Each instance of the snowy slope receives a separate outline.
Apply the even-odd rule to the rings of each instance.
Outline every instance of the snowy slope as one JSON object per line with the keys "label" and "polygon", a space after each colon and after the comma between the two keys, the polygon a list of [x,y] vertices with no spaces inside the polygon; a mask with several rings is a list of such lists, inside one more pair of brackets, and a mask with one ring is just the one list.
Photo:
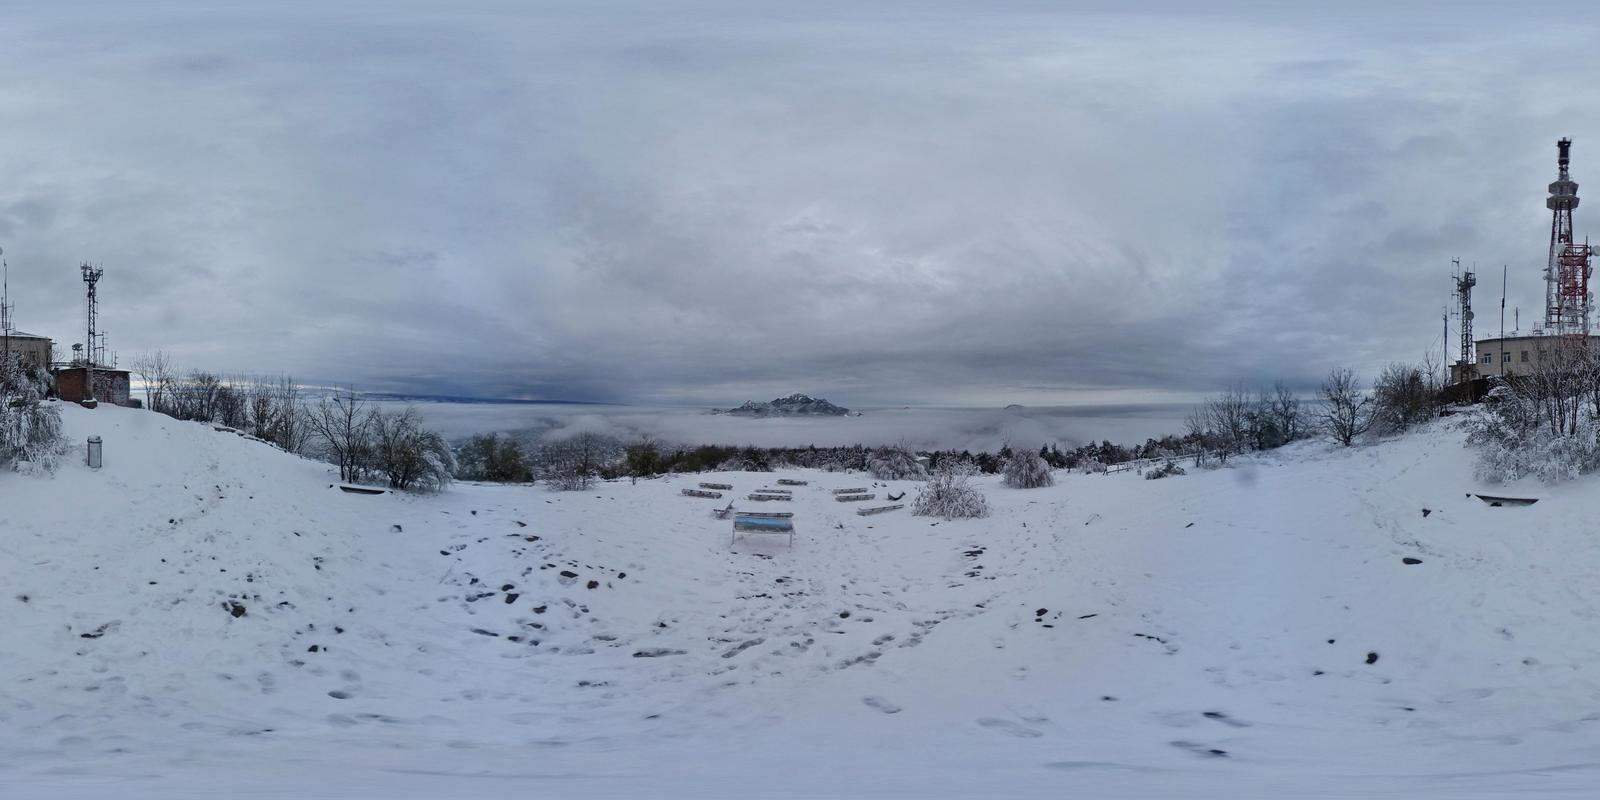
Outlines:
{"label": "snowy slope", "polygon": [[[1590,481],[1550,490],[1531,508],[1490,508],[1477,500],[1459,433],[1444,425],[1394,442],[1342,452],[1311,442],[1241,467],[1147,482],[1136,475],[1062,476],[1055,488],[1021,491],[984,483],[996,513],[983,521],[938,522],[895,513],[861,518],[827,491],[871,480],[812,472],[684,476],[561,495],[530,487],[458,486],[437,497],[357,496],[333,490],[330,468],[200,425],[122,409],[63,409],[72,440],[104,436],[107,467],[90,473],[73,454],[53,477],[0,474],[0,779],[11,797],[455,797],[473,795],[613,797],[1044,796],[1478,796],[1513,790],[1584,797],[1600,773],[1600,637],[1594,636],[1600,568]],[[718,479],[735,484],[739,507],[796,512],[797,543],[749,538],[730,548],[728,524],[679,489]],[[790,503],[752,504],[743,495],[783,476],[809,480]]]}

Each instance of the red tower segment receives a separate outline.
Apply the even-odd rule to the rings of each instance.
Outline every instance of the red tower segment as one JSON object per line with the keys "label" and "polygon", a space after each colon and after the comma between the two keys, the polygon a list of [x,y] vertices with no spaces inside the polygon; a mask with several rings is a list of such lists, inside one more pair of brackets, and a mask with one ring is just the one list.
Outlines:
{"label": "red tower segment", "polygon": [[1572,212],[1579,205],[1578,186],[1569,176],[1570,139],[1564,138],[1558,141],[1558,179],[1549,185],[1548,207],[1553,213],[1550,247],[1546,273],[1547,295],[1546,331],[1558,335],[1586,335],[1590,328],[1591,299],[1588,286],[1592,271],[1592,249],[1588,243],[1578,244],[1574,242]]}

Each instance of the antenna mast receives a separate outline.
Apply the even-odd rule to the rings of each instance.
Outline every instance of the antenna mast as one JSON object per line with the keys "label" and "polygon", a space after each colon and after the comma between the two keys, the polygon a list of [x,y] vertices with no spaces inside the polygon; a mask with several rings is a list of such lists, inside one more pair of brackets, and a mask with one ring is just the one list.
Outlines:
{"label": "antenna mast", "polygon": [[[1460,358],[1458,363],[1464,366],[1473,362],[1472,354],[1473,338],[1472,329],[1474,314],[1472,307],[1472,290],[1476,283],[1476,277],[1473,271],[1469,270],[1455,275],[1455,293],[1458,304],[1458,312],[1460,320]],[[1460,265],[1459,258],[1451,260],[1459,271]]]}
{"label": "antenna mast", "polygon": [[[9,364],[11,359],[10,339],[12,330],[12,312],[13,306],[9,301],[8,285],[9,281],[9,272],[8,263],[0,257],[0,339],[3,339],[3,363]],[[0,248],[0,256],[3,256],[3,248]]]}
{"label": "antenna mast", "polygon": [[85,343],[85,403],[92,407],[96,402],[95,394],[94,373],[98,353],[103,353],[103,344],[97,345],[97,333],[98,302],[97,295],[97,284],[103,275],[103,268],[91,266],[88,262],[82,262],[80,268],[83,281],[86,285],[86,317],[87,337]]}
{"label": "antenna mast", "polygon": [[1557,335],[1587,335],[1590,330],[1590,316],[1592,301],[1588,286],[1592,271],[1591,260],[1594,251],[1587,242],[1575,244],[1573,234],[1573,210],[1579,205],[1578,184],[1569,177],[1571,139],[1563,138],[1558,141],[1558,178],[1549,187],[1547,206],[1553,212],[1549,255],[1545,274],[1547,285],[1545,329]]}

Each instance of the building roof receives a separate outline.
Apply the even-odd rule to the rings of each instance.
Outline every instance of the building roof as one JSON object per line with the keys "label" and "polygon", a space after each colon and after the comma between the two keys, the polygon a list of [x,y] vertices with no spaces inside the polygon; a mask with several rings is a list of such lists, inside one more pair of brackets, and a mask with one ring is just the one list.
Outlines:
{"label": "building roof", "polygon": [[13,330],[7,336],[14,339],[19,338],[49,340],[49,337]]}

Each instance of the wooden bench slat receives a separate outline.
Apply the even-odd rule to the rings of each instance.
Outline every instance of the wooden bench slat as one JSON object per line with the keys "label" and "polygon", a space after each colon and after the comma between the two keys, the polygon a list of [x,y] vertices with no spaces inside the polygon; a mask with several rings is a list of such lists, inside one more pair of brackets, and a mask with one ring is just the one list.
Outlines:
{"label": "wooden bench slat", "polygon": [[857,508],[856,513],[861,516],[867,516],[896,510],[904,508],[904,504],[895,504],[886,506]]}

